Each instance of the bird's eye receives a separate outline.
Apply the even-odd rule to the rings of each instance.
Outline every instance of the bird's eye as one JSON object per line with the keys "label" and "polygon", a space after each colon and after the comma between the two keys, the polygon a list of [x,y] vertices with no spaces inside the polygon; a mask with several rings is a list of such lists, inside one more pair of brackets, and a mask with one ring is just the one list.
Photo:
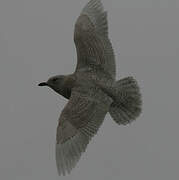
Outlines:
{"label": "bird's eye", "polygon": [[59,79],[57,78],[53,78],[53,80],[51,81],[55,82]]}

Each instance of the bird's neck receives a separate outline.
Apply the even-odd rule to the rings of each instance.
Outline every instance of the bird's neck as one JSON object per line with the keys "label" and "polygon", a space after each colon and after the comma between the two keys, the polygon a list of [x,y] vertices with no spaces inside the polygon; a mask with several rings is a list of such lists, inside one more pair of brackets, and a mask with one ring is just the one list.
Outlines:
{"label": "bird's neck", "polygon": [[72,73],[71,75],[64,76],[63,83],[62,82],[62,87],[60,88],[60,92],[59,93],[64,97],[68,99],[70,98],[71,94],[71,89],[74,87],[75,83],[75,77]]}

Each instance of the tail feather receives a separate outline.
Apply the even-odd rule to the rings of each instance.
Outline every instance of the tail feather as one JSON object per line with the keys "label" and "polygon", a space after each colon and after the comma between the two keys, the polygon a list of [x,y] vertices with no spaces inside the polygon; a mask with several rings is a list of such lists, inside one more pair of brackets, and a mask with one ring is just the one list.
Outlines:
{"label": "tail feather", "polygon": [[134,120],[140,115],[141,111],[142,102],[141,97],[140,90],[136,80],[132,77],[127,77],[116,82],[114,89],[114,93],[113,91],[114,96],[113,100],[114,100],[110,107],[109,112],[112,117],[116,123],[124,125],[131,123]]}

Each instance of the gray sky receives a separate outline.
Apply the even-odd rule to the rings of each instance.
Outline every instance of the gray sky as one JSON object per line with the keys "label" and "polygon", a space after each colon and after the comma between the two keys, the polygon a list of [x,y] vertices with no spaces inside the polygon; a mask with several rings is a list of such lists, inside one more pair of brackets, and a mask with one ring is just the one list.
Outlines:
{"label": "gray sky", "polygon": [[117,68],[117,79],[134,74],[140,84],[144,103],[142,116],[129,126],[117,126],[108,113],[98,135],[94,137],[77,166],[68,177],[58,177],[55,162],[55,137],[58,118],[67,100],[47,88],[39,88],[37,84],[55,74],[67,74],[73,72],[76,64],[76,53],[73,41],[73,30],[74,24],[81,10],[88,0],[66,0],[62,1],[56,0],[0,0],[0,80],[1,84],[0,93],[0,180],[47,180],[51,179],[70,180],[120,180],[177,180],[179,176],[179,140],[179,122],[178,117],[179,97],[178,93],[179,87],[178,73],[179,61],[179,0],[101,0],[108,11],[109,27],[109,34],[112,41],[116,56]]}

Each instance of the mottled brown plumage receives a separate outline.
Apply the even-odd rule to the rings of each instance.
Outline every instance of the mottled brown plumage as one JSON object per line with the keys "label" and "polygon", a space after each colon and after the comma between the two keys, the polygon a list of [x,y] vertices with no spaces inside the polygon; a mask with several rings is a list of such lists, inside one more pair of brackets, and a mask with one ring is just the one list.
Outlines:
{"label": "mottled brown plumage", "polygon": [[119,124],[127,124],[137,118],[141,111],[141,97],[137,83],[131,76],[118,81],[115,81],[116,72],[115,59],[111,43],[108,37],[108,33],[107,14],[104,10],[100,0],[91,0],[83,9],[75,25],[74,37],[77,53],[77,64],[75,72],[69,75],[60,75],[52,77],[46,82],[38,84],[41,86],[48,86],[61,95],[69,100],[62,112],[59,119],[59,123],[57,128],[56,141],[56,162],[59,175],[69,173],[78,161],[81,155],[85,150],[90,140],[97,132],[104,119],[107,112],[109,112],[114,120]]}

